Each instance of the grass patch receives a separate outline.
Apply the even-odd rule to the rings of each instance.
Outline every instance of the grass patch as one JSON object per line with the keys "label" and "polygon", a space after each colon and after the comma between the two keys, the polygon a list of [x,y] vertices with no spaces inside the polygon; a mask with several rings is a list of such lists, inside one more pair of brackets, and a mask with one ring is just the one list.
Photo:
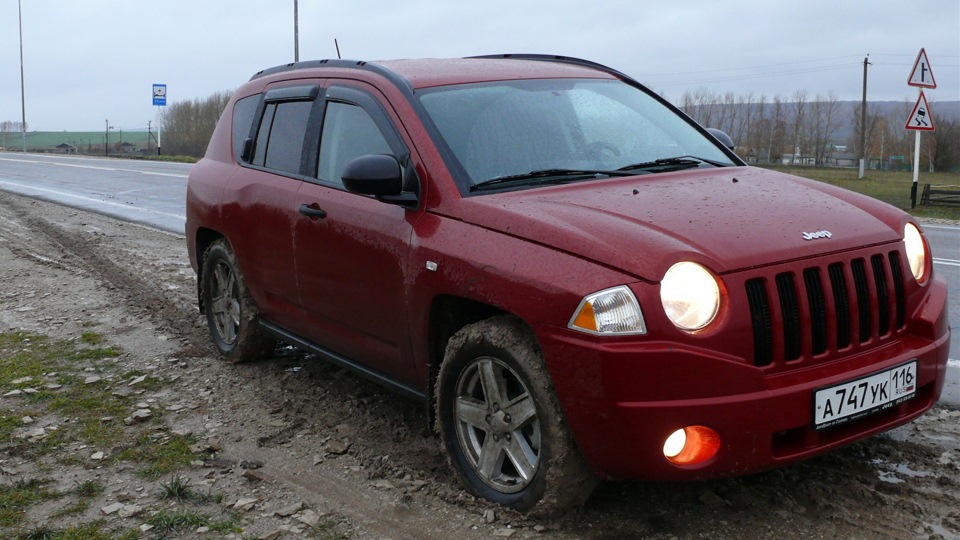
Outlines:
{"label": "grass patch", "polygon": [[917,206],[911,209],[912,172],[905,172],[866,170],[864,179],[858,179],[858,170],[854,168],[840,168],[771,166],[766,168],[823,182],[868,196],[895,206],[917,217],[938,218],[960,220],[960,206],[939,206],[919,205],[923,184],[942,185],[960,185],[960,173],[941,172],[937,173],[920,173],[918,183]]}
{"label": "grass patch", "polygon": [[12,527],[20,523],[28,507],[46,500],[54,500],[63,496],[59,492],[47,490],[46,486],[50,480],[33,479],[18,481],[10,485],[0,485],[0,529]]}
{"label": "grass patch", "polygon": [[158,378],[150,373],[139,370],[128,370],[121,376],[121,380],[128,382],[140,377],[146,377],[145,379],[135,385],[136,389],[148,391],[159,391],[163,386],[163,382]]}
{"label": "grass patch", "polygon": [[189,487],[190,482],[189,478],[176,474],[167,482],[161,482],[162,491],[160,495],[160,499],[173,500],[182,503],[186,501],[193,501],[202,497]]}
{"label": "grass patch", "polygon": [[[107,382],[85,383],[88,373],[80,371],[87,362],[77,365],[78,361],[117,357],[123,352],[117,347],[90,347],[103,342],[103,337],[95,332],[85,330],[79,340],[50,340],[46,336],[22,332],[0,333],[0,389],[33,389],[15,399],[14,411],[0,413],[0,442],[17,444],[22,456],[34,458],[48,454],[65,446],[80,443],[94,449],[121,449],[111,456],[112,460],[133,462],[144,465],[139,474],[149,479],[157,479],[187,466],[195,457],[189,447],[196,442],[194,438],[157,432],[134,426],[126,426],[122,420],[132,412],[133,398],[114,394],[108,390]],[[58,419],[37,440],[17,441],[15,435],[23,428],[22,417],[27,414],[36,418],[52,415]],[[60,457],[60,462],[74,466],[84,466],[89,456],[72,453]],[[162,387],[159,379],[148,377],[137,385],[138,390],[157,390]],[[140,372],[127,371],[122,382],[144,375]],[[162,418],[162,411],[156,409],[150,422]],[[81,502],[73,510],[83,509]],[[3,507],[10,508],[9,500]]]}
{"label": "grass patch", "polygon": [[16,413],[0,415],[0,441],[12,441],[17,430],[22,428],[22,416],[27,415],[37,418],[51,414],[67,420],[56,422],[56,429],[49,429],[42,440],[23,449],[26,456],[45,455],[67,443],[80,442],[95,447],[105,448],[120,444],[135,436],[119,422],[104,421],[105,418],[123,418],[130,413],[130,398],[112,395],[102,383],[84,384],[88,374],[79,370],[91,362],[119,356],[123,351],[116,347],[90,346],[103,340],[101,335],[85,331],[79,339],[52,340],[45,336],[24,332],[0,332],[0,388],[7,392],[11,389],[31,390],[18,397]]}
{"label": "grass patch", "polygon": [[22,418],[9,415],[0,414],[0,444],[1,444],[11,439],[16,428],[22,425]]}
{"label": "grass patch", "polygon": [[162,440],[156,440],[148,434],[141,434],[133,445],[125,449],[119,454],[118,459],[145,464],[145,468],[140,471],[140,475],[148,479],[158,479],[169,473],[177,471],[187,466],[195,457],[189,447],[197,441],[191,436],[170,435]]}
{"label": "grass patch", "polygon": [[243,532],[239,518],[233,515],[223,520],[215,520],[206,515],[192,512],[176,511],[178,512],[162,511],[148,517],[144,522],[156,528],[150,532],[162,538],[166,534],[173,534],[177,535],[192,531],[199,527],[208,527],[212,533],[226,534]]}
{"label": "grass patch", "polygon": [[75,488],[71,491],[78,496],[84,498],[92,498],[96,497],[105,491],[106,487],[92,480],[87,480],[83,482],[77,482]]}
{"label": "grass patch", "polygon": [[104,336],[96,332],[90,331],[84,331],[81,335],[81,342],[91,345],[98,345],[104,341]]}
{"label": "grass patch", "polygon": [[105,491],[106,487],[92,480],[87,480],[83,482],[75,482],[75,486],[68,494],[78,497],[77,501],[54,514],[54,518],[66,515],[81,513],[89,509],[92,504],[94,499]]}
{"label": "grass patch", "polygon": [[[34,528],[15,537],[19,540],[115,540],[117,537],[109,532],[103,530],[104,523],[99,521],[91,523],[59,529],[49,527],[45,525],[41,525]],[[132,536],[128,535],[121,538],[139,538],[139,534]]]}
{"label": "grass patch", "polygon": [[182,512],[161,512],[151,515],[146,521],[146,523],[155,527],[160,534],[165,533],[179,534],[203,526],[210,526],[210,517],[203,515],[194,513]]}
{"label": "grass patch", "polygon": [[67,358],[71,360],[100,360],[117,357],[122,354],[122,350],[114,346],[109,346],[111,347],[99,348],[79,349],[72,352]]}

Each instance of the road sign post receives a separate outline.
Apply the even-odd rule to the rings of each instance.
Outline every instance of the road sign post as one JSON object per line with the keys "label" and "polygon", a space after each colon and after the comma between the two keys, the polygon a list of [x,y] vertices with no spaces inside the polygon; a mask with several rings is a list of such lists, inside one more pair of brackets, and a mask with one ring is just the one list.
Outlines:
{"label": "road sign post", "polygon": [[934,75],[924,48],[920,49],[907,83],[910,86],[918,87],[919,91],[918,100],[905,125],[905,129],[915,131],[915,143],[913,173],[913,181],[911,189],[911,209],[916,206],[921,145],[921,131],[935,131],[933,119],[923,92],[923,88],[935,89],[937,86]]}
{"label": "road sign post", "polygon": [[153,84],[153,105],[157,107],[157,156],[161,155],[161,118],[160,107],[166,106],[167,90],[166,84]]}

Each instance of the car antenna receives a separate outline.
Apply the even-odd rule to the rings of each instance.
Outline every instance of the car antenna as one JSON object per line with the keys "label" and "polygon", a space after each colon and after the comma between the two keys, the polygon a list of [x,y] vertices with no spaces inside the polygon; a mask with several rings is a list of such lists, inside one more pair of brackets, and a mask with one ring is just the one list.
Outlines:
{"label": "car antenna", "polygon": [[334,39],[338,59],[341,59],[341,56],[338,43],[337,38]]}

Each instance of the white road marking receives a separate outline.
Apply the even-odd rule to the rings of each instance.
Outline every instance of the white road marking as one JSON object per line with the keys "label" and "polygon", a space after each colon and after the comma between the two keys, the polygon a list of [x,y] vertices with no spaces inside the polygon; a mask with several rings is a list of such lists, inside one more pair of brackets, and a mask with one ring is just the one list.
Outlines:
{"label": "white road marking", "polygon": [[943,265],[948,266],[960,267],[960,260],[943,259],[936,258],[932,259],[934,264],[939,264]]}
{"label": "white road marking", "polygon": [[68,167],[115,172],[128,172],[154,176],[160,176],[180,178],[188,179],[188,175],[169,173],[154,172],[131,169],[86,165],[82,165],[66,163],[60,163],[52,161],[5,158],[0,158],[0,161],[6,161],[36,164],[44,164],[64,167]]}

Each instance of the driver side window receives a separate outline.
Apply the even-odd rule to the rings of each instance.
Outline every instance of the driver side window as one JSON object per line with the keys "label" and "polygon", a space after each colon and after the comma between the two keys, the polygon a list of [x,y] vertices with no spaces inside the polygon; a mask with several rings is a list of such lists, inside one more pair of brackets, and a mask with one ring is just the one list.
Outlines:
{"label": "driver side window", "polygon": [[321,135],[317,175],[319,180],[342,187],[342,172],[350,161],[360,156],[372,154],[393,154],[388,143],[369,114],[362,108],[356,105],[339,102],[327,102]]}

